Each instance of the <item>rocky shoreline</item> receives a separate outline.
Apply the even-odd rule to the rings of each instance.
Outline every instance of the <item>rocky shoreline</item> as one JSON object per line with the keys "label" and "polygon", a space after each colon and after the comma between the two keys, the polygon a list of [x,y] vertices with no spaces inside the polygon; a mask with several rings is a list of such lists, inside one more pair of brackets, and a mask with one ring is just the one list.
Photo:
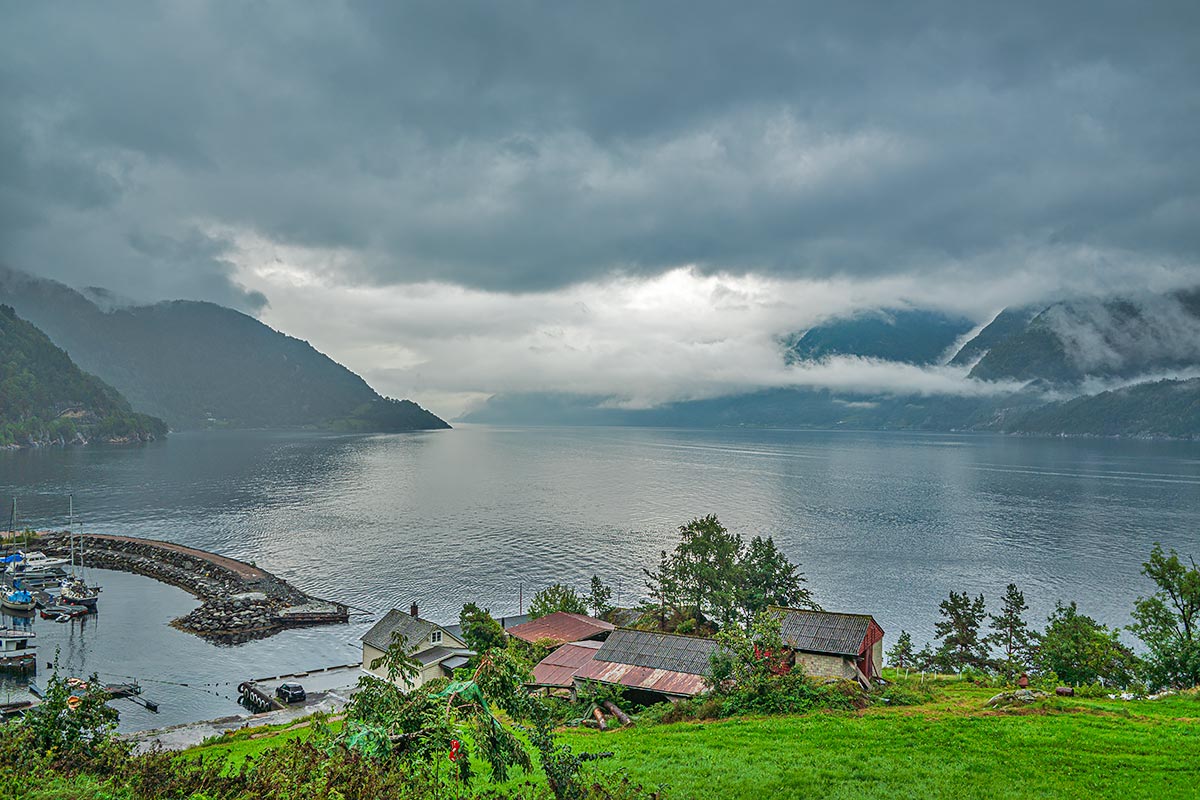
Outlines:
{"label": "rocky shoreline", "polygon": [[[253,565],[171,543],[136,538],[91,534],[76,537],[77,546],[82,545],[89,566],[140,574],[183,589],[203,601],[200,607],[171,623],[176,628],[219,643],[232,643],[270,636],[286,628],[348,622],[348,608],[341,604],[309,596],[285,581]],[[46,552],[61,555],[69,553],[69,544],[65,532],[42,534],[39,545]]]}

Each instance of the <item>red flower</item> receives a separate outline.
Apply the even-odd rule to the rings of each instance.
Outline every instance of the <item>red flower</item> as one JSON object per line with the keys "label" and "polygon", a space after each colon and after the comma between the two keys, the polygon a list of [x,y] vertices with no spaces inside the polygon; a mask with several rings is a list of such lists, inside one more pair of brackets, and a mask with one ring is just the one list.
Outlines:
{"label": "red flower", "polygon": [[453,762],[457,760],[461,746],[459,740],[455,739],[451,743],[449,754],[449,759]]}

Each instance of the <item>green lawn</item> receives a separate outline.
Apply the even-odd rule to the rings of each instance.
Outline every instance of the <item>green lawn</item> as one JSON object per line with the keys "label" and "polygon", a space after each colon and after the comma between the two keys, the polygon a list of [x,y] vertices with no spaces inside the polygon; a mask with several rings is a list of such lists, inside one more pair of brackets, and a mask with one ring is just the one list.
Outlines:
{"label": "green lawn", "polygon": [[[983,704],[997,690],[954,683],[946,685],[938,700],[915,707],[876,707],[860,712],[819,712],[806,715],[639,727],[602,733],[581,730],[567,731],[562,737],[579,751],[614,751],[615,757],[599,762],[605,770],[622,769],[638,782],[665,787],[667,798],[942,798],[992,800],[1008,798],[1195,798],[1200,796],[1200,695],[1192,693],[1153,701],[1122,701],[1054,698],[1018,711],[988,711]],[[190,750],[188,754],[222,755],[235,763],[279,741],[281,736],[305,735],[305,728],[256,739],[242,734],[233,741]]]}

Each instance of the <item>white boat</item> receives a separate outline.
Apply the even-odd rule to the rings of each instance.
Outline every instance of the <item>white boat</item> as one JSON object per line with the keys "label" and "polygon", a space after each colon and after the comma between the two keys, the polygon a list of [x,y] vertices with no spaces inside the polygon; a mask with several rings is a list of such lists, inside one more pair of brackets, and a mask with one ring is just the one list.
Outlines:
{"label": "white boat", "polygon": [[31,630],[22,628],[0,628],[0,670],[18,670],[23,671],[36,668],[36,656],[32,651],[34,647],[28,641],[37,635]]}
{"label": "white boat", "polygon": [[97,603],[100,587],[88,587],[83,581],[77,578],[67,578],[60,583],[59,603],[66,605],[76,605],[90,609],[94,609]]}
{"label": "white boat", "polygon": [[20,587],[18,580],[12,589],[5,589],[0,595],[0,606],[11,611],[26,612],[32,611],[36,606],[36,602],[31,592]]}
{"label": "white boat", "polygon": [[19,551],[17,555],[22,556],[20,560],[11,562],[6,569],[11,574],[19,572],[31,573],[60,568],[68,565],[68,558],[48,556],[39,551]]}

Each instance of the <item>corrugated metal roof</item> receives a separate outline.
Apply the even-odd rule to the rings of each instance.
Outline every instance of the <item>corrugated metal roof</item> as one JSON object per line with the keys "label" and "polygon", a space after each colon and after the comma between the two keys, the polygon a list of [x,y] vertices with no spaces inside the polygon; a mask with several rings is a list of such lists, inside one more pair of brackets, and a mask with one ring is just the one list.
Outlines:
{"label": "corrugated metal roof", "polygon": [[568,688],[572,686],[575,673],[582,667],[590,663],[602,643],[594,641],[585,641],[562,645],[544,658],[533,669],[532,685]]}
{"label": "corrugated metal roof", "polygon": [[610,623],[586,615],[563,612],[555,612],[507,629],[509,634],[524,641],[532,643],[544,638],[563,643],[581,641],[613,630],[614,626]]}
{"label": "corrugated metal roof", "polygon": [[581,680],[591,680],[677,696],[690,697],[701,693],[708,688],[703,675],[605,661],[593,660],[575,672],[575,678]]}
{"label": "corrugated metal roof", "polygon": [[612,632],[596,654],[596,660],[648,668],[652,670],[665,670],[703,676],[708,673],[710,658],[717,648],[717,643],[711,639],[629,629],[617,629]]}
{"label": "corrugated metal roof", "polygon": [[857,656],[862,649],[873,617],[866,614],[851,614],[783,608],[771,609],[780,614],[782,638],[794,649],[814,653]]}
{"label": "corrugated metal roof", "polygon": [[381,651],[385,651],[391,646],[393,633],[398,632],[405,637],[408,647],[412,649],[427,644],[430,632],[436,627],[433,623],[397,609],[392,609],[386,615],[361,637],[361,641]]}

